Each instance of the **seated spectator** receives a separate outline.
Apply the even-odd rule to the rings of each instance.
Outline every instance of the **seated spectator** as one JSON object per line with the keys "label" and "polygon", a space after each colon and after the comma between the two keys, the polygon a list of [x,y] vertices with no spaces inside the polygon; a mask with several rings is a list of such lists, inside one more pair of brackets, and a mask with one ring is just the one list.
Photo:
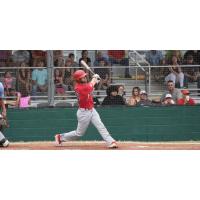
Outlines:
{"label": "seated spectator", "polygon": [[170,65],[172,61],[172,57],[175,56],[177,58],[177,62],[180,66],[182,64],[183,60],[182,55],[180,50],[171,50],[167,51],[167,52],[165,56],[165,63]]}
{"label": "seated spectator", "polygon": [[63,60],[63,51],[61,50],[53,50],[53,54],[54,62],[57,60],[62,58]]}
{"label": "seated spectator", "polygon": [[29,51],[25,50],[16,50],[18,51],[14,51],[12,58],[13,61],[15,66],[21,66],[19,65],[23,62],[28,63],[30,63],[31,56]]}
{"label": "seated spectator", "polygon": [[178,100],[182,97],[181,92],[177,89],[175,87],[175,83],[174,85],[173,81],[169,80],[167,83],[167,89],[163,94],[161,97],[160,101],[163,102],[166,97],[166,94],[171,94],[172,98],[176,104]]}
{"label": "seated spectator", "polygon": [[178,86],[179,87],[183,88],[184,84],[184,75],[181,68],[178,64],[177,58],[176,56],[172,56],[172,64],[171,62],[172,66],[170,67],[169,68],[169,74],[165,77],[165,81],[168,82],[170,80],[172,80],[175,85],[177,82]]}
{"label": "seated spectator", "polygon": [[37,66],[37,62],[40,60],[45,60],[47,55],[46,51],[40,50],[32,50],[31,53],[32,61],[32,65],[33,67]]}
{"label": "seated spectator", "polygon": [[21,94],[14,89],[15,88],[10,88],[8,91],[6,95],[7,99],[6,97],[5,104],[6,106],[10,105],[15,107],[19,107],[20,104]]}
{"label": "seated spectator", "polygon": [[123,99],[119,94],[118,96],[118,90],[117,86],[111,85],[113,86],[108,87],[106,91],[107,95],[104,99],[102,103],[102,105],[125,105],[125,103]]}
{"label": "seated spectator", "polygon": [[20,70],[19,68],[17,75],[18,73],[17,79],[18,87],[18,91],[21,93],[23,97],[29,96],[31,92],[31,73],[30,69],[26,68],[23,68],[24,67],[28,67],[28,65],[24,62],[22,62],[20,66],[21,67],[22,67]]}
{"label": "seated spectator", "polygon": [[9,91],[11,88],[15,88],[15,78],[13,77],[12,76],[10,72],[8,71],[7,70],[4,74],[3,80],[3,84],[5,92],[6,97],[7,96],[9,92]]}
{"label": "seated spectator", "polygon": [[118,88],[118,95],[122,96],[125,101],[125,97],[126,93],[124,85],[119,85]]}
{"label": "seated spectator", "polygon": [[166,94],[165,97],[161,103],[163,104],[161,105],[174,105],[175,103],[175,101],[173,99],[171,94]]}
{"label": "seated spectator", "polygon": [[108,50],[109,62],[112,64],[110,65],[117,64],[124,66],[127,66],[127,68],[125,68],[125,78],[131,78],[129,71],[129,59],[127,55],[126,56],[127,52],[124,50]]}
{"label": "seated spectator", "polygon": [[101,68],[95,68],[94,70],[97,75],[98,73],[101,79],[98,85],[97,84],[97,89],[99,90],[103,89],[107,89],[109,86],[111,82],[110,73],[110,68],[109,70],[108,66],[105,65],[105,61],[102,59],[103,60],[99,61],[99,67],[103,67]]}
{"label": "seated spectator", "polygon": [[22,95],[20,99],[19,106],[21,108],[26,108],[30,106],[31,104],[31,97],[30,96],[26,96],[22,97]]}
{"label": "seated spectator", "polygon": [[193,99],[188,95],[190,94],[189,90],[184,90],[180,91],[182,92],[182,98],[178,100],[178,103],[176,104],[181,105],[195,105],[195,103],[194,99]]}
{"label": "seated spectator", "polygon": [[138,87],[133,87],[132,91],[132,95],[127,101],[127,105],[131,106],[135,106],[140,100],[140,88]]}
{"label": "seated spectator", "polygon": [[142,90],[140,93],[140,101],[135,105],[140,106],[147,106],[152,105],[151,99],[150,101],[148,98],[148,96],[145,90]]}
{"label": "seated spectator", "polygon": [[56,94],[60,95],[64,95],[65,93],[65,91],[63,85],[63,78],[62,74],[59,69],[55,69],[54,72],[54,85],[55,83]]}
{"label": "seated spectator", "polygon": [[42,60],[38,60],[37,65],[38,68],[33,70],[32,75],[32,95],[35,96],[36,96],[37,91],[38,92],[47,92],[48,87],[47,80],[47,69],[42,68],[44,67],[44,62]]}
{"label": "seated spectator", "polygon": [[108,56],[103,55],[101,51],[97,51],[96,56],[96,58],[93,65],[95,66],[99,66],[100,65],[100,61],[103,60],[104,60],[106,66],[110,66],[111,64],[109,61],[109,60]]}

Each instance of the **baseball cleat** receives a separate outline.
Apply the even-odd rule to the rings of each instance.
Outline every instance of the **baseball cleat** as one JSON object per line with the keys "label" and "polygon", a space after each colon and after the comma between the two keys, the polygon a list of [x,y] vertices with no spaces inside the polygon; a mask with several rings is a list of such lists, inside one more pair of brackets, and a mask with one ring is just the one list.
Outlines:
{"label": "baseball cleat", "polygon": [[115,141],[111,143],[108,147],[108,148],[113,149],[114,148],[118,148],[117,143]]}
{"label": "baseball cleat", "polygon": [[61,145],[62,141],[61,140],[61,135],[60,134],[56,134],[55,137],[55,141],[56,145]]}
{"label": "baseball cleat", "polygon": [[8,147],[9,145],[9,141],[7,139],[3,139],[0,143],[0,147]]}

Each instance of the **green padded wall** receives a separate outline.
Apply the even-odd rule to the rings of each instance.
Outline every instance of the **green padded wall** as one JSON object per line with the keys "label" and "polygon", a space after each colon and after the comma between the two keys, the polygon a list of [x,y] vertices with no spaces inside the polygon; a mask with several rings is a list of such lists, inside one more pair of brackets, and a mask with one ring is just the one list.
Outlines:
{"label": "green padded wall", "polygon": [[[179,107],[173,106],[171,107],[101,107],[97,109],[100,115],[102,120],[114,138],[124,141],[175,141],[196,140],[200,140],[200,106],[191,106]],[[56,133],[68,132],[75,129],[77,124],[76,114],[77,108],[42,108],[38,109],[24,109],[26,110],[12,109],[8,109],[8,117],[11,127],[5,130],[5,135],[12,141],[46,141],[53,140]],[[82,140],[101,140],[101,138],[94,127],[91,125],[87,131],[85,136],[82,137]]]}

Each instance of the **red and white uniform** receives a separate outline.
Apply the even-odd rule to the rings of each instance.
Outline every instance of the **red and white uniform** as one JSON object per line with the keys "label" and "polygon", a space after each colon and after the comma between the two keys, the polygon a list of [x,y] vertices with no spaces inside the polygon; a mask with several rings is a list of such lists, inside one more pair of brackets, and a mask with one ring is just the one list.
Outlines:
{"label": "red and white uniform", "polygon": [[99,115],[95,108],[94,109],[93,97],[92,93],[94,89],[94,87],[92,83],[77,83],[75,86],[75,92],[76,92],[79,104],[79,108],[77,112],[78,125],[76,130],[66,133],[60,135],[61,139],[61,141],[70,141],[79,139],[80,137],[84,135],[90,123],[90,122],[95,126],[102,137],[109,147],[114,141],[115,143],[115,141],[111,136],[105,127],[102,121],[101,120]]}
{"label": "red and white uniform", "polygon": [[77,83],[75,86],[75,90],[78,100],[79,104],[79,108],[92,109],[94,106],[93,97],[92,93],[94,89],[93,85],[91,83],[87,83],[83,84]]}

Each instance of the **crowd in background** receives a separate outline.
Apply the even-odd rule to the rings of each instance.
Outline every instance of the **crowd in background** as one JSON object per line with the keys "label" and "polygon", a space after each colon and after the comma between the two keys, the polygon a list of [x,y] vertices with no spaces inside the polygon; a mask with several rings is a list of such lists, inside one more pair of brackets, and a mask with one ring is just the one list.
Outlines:
{"label": "crowd in background", "polygon": [[[95,57],[94,61],[90,58],[87,50],[82,50],[80,58],[76,59],[74,53],[70,53],[65,57],[62,50],[54,50],[53,53],[54,66],[55,68],[54,73],[55,93],[59,96],[64,96],[66,91],[73,91],[73,86],[74,82],[72,76],[75,70],[79,69],[83,69],[88,73],[88,77],[91,78],[91,73],[83,68],[81,64],[81,60],[84,60],[89,66],[93,66],[95,73],[99,74],[101,78],[100,83],[96,86],[95,90],[106,90],[107,96],[102,103],[103,105],[122,104],[131,106],[140,105],[150,105],[157,102],[150,101],[146,92],[137,87],[133,87],[132,97],[126,99],[123,96],[123,86],[118,87],[110,85],[112,80],[111,69],[112,65],[119,66],[125,66],[124,78],[131,78],[131,75],[129,71],[129,62],[128,51],[120,50],[115,50],[101,51],[96,51]],[[48,90],[48,75],[46,65],[47,51],[27,50],[19,50],[15,51],[5,50],[0,50],[0,67],[8,67],[7,69],[1,70],[1,82],[3,82],[5,90],[5,96],[8,96],[7,102],[13,105],[22,107],[30,103],[30,96],[34,97],[40,94],[45,94]],[[190,67],[188,66],[196,65],[200,65],[200,51],[196,50],[180,51],[179,50],[165,51],[149,50],[151,51],[145,51],[145,59],[153,66],[158,66],[167,65],[167,68],[152,68],[152,72],[156,81],[164,81],[169,89],[169,84],[173,84],[174,90],[177,88],[183,89],[188,87],[188,82],[197,82],[197,88],[200,88],[200,76],[199,67]],[[186,96],[189,97],[189,91],[180,93],[176,99],[174,93],[169,90],[161,98],[160,104],[180,104],[179,99],[185,99],[180,101],[186,103]],[[18,69],[12,69],[12,67],[18,67]],[[187,67],[182,67],[182,65],[186,65]],[[15,97],[14,102],[12,97]]]}

